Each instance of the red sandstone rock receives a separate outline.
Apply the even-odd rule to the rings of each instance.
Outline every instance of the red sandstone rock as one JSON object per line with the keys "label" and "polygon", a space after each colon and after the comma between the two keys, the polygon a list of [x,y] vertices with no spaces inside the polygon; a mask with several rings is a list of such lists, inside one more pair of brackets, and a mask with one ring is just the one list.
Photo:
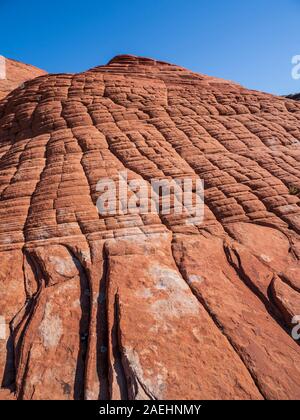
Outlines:
{"label": "red sandstone rock", "polygon": [[300,310],[300,305],[299,292],[293,289],[282,281],[277,276],[273,281],[271,286],[274,299],[284,318],[287,324],[292,326],[294,317],[299,316]]}
{"label": "red sandstone rock", "polygon": [[[32,80],[0,101],[0,291],[2,328],[0,365],[1,399],[264,399],[300,399],[300,347],[291,335],[291,316],[299,315],[300,201],[295,191],[300,187],[300,103],[247,89],[230,82],[193,73],[180,67],[144,58],[120,55],[109,63],[80,74],[49,75]],[[187,215],[128,214],[103,217],[97,211],[97,184],[100,179],[115,178],[124,170],[128,170],[128,179],[192,178],[205,180],[205,215],[203,223],[190,223]]]}
{"label": "red sandstone rock", "polygon": [[[0,56],[0,100],[10,93],[13,90],[21,86],[25,82],[40,76],[47,74],[45,71],[30,65],[26,64]],[[5,76],[1,74],[1,69],[4,63],[5,69]]]}

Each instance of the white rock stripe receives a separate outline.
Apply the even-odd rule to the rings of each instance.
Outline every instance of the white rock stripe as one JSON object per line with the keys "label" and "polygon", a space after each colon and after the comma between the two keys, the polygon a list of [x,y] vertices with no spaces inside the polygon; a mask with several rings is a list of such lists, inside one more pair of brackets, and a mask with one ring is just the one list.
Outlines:
{"label": "white rock stripe", "polygon": [[0,80],[2,80],[6,79],[6,62],[5,57],[1,56],[0,57]]}
{"label": "white rock stripe", "polygon": [[6,338],[6,326],[5,317],[1,316],[0,317],[0,340],[5,340]]}

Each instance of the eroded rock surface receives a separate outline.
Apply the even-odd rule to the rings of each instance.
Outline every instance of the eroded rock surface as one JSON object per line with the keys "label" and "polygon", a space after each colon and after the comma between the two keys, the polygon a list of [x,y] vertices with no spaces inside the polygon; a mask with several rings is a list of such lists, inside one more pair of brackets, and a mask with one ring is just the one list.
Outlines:
{"label": "eroded rock surface", "polygon": [[[180,67],[148,59],[120,55],[109,63],[80,74],[47,75],[28,82],[0,102],[0,296],[1,302],[0,373],[1,399],[300,399],[300,361],[299,344],[292,336],[292,318],[299,315],[300,201],[300,103],[247,89],[230,82],[193,73]],[[205,180],[205,216],[202,223],[190,223],[185,214],[122,214],[107,217],[99,214],[96,207],[98,181],[107,178],[115,179],[127,169],[128,179],[152,180],[179,178],[201,179]]]}

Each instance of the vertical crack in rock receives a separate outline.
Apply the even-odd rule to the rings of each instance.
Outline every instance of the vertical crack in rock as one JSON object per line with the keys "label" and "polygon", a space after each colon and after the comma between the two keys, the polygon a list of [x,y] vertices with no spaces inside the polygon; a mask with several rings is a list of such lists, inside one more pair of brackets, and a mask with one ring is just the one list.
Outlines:
{"label": "vertical crack in rock", "polygon": [[120,319],[118,296],[119,295],[115,294],[115,299],[114,303],[112,302],[114,306],[114,312],[113,314],[114,318],[110,336],[109,339],[110,342],[108,354],[109,372],[109,377],[110,399],[114,399],[115,397],[113,387],[117,386],[119,390],[119,396],[121,400],[128,400],[128,395],[127,382],[125,372],[123,365],[122,356],[121,342]]}
{"label": "vertical crack in rock", "polygon": [[25,348],[24,343],[26,334],[30,326],[31,319],[33,318],[41,296],[42,290],[44,289],[45,285],[42,275],[42,272],[37,260],[30,253],[24,244],[23,249],[23,268],[24,284],[26,296],[26,300],[23,307],[15,316],[11,322],[11,328],[13,340],[14,352],[15,378],[15,388],[18,399],[22,399],[24,386],[27,374],[30,355],[30,349],[28,352],[25,363],[22,367],[22,360]]}
{"label": "vertical crack in rock", "polygon": [[[295,324],[293,324],[293,319],[300,314],[300,299],[299,292],[292,288],[288,284],[281,280],[280,276],[274,276],[274,277],[269,287],[268,294],[269,292],[269,298],[278,309],[285,324],[287,333],[290,334],[291,330]],[[300,341],[296,342],[300,345]]]}
{"label": "vertical crack in rock", "polygon": [[[191,283],[187,277],[185,272],[182,269],[178,263],[173,251],[173,246],[172,248],[172,252],[175,263],[181,275],[182,279],[186,282],[190,289],[193,294],[199,302],[204,308],[216,326],[224,336],[227,340],[232,348],[238,356],[250,375],[257,389],[264,399],[266,400],[267,398],[256,377],[251,370],[245,363],[239,352],[238,348],[236,347],[234,342],[228,334],[227,335],[222,324],[218,319],[217,316],[213,313],[205,301],[197,290]],[[174,242],[174,235],[173,240]]]}
{"label": "vertical crack in rock", "polygon": [[109,278],[108,277],[108,271],[107,266],[108,262],[103,250],[104,257],[103,260],[103,274],[101,280],[100,279],[99,292],[97,302],[97,329],[96,327],[97,335],[96,353],[97,357],[97,368],[100,385],[98,400],[103,400],[108,399],[109,394],[108,365],[108,340],[107,307],[107,291]]}
{"label": "vertical crack in rock", "polygon": [[[244,270],[239,254],[237,250],[225,244],[224,245],[224,251],[228,262],[234,269],[239,277],[254,294],[261,300],[270,316],[277,322],[279,326],[283,328],[285,332],[289,333],[282,322],[282,317],[281,317],[277,307],[274,303],[273,299],[270,299],[270,286],[272,282],[274,277],[272,279],[267,290],[267,297],[265,296]],[[269,297],[269,299],[266,298]]]}
{"label": "vertical crack in rock", "polygon": [[28,375],[29,364],[30,356],[30,352],[29,350],[25,364],[23,376],[21,378],[20,382],[16,391],[16,396],[18,400],[23,400],[24,394],[24,388],[26,379]]}
{"label": "vertical crack in rock", "polygon": [[41,299],[42,292],[44,289],[44,284],[42,284],[39,289],[35,296],[26,303],[24,315],[16,325],[14,331],[15,362],[16,370],[16,395],[18,399],[23,399],[24,393],[24,389],[26,382],[29,365],[31,349],[31,338],[32,332],[34,335],[36,323],[33,327],[32,322],[34,318]]}
{"label": "vertical crack in rock", "polygon": [[[9,337],[7,343],[6,363],[1,387],[10,389],[13,391],[16,387],[16,367],[20,349],[20,345],[24,331],[23,332],[18,340],[16,340],[16,335],[21,324],[25,322],[25,329],[33,307],[33,299],[35,294],[39,290],[41,278],[38,269],[35,265],[28,252],[27,253],[24,246],[23,249],[23,261],[22,268],[24,291],[25,292],[26,300],[23,306],[19,311],[11,320],[9,324]],[[28,275],[26,267],[28,267],[29,265],[32,276],[29,283]]]}
{"label": "vertical crack in rock", "polygon": [[13,335],[11,325],[9,325],[9,335],[6,346],[6,359],[5,363],[3,376],[1,386],[1,388],[5,388],[10,390],[12,392],[16,391],[15,390],[15,380],[16,376],[15,365],[15,357],[14,350]]}
{"label": "vertical crack in rock", "polygon": [[80,295],[81,317],[79,327],[79,331],[80,343],[78,353],[77,363],[75,376],[74,387],[74,400],[84,400],[85,384],[85,377],[86,363],[88,340],[88,333],[90,321],[90,290],[88,278],[85,270],[81,262],[76,256],[73,251],[72,252],[68,246],[68,250],[72,256],[74,262],[79,272],[80,278]]}
{"label": "vertical crack in rock", "polygon": [[[27,256],[32,262],[31,267],[39,287],[37,291],[29,297],[23,309],[15,318],[13,322],[13,331],[15,343],[15,357],[17,373],[16,380],[17,395],[19,399],[35,399],[41,391],[39,376],[42,373],[38,370],[33,374],[41,362],[41,357],[48,361],[48,365],[43,377],[46,381],[55,379],[56,387],[61,389],[61,399],[84,399],[84,383],[89,320],[89,288],[86,274],[83,266],[70,247],[58,246],[53,246],[52,252],[42,247],[33,249]],[[56,348],[60,348],[61,358],[69,357],[74,365],[74,369],[70,370],[64,366],[66,360],[56,360],[52,358]],[[66,315],[60,312],[61,304],[62,299],[71,304],[65,308]],[[70,315],[68,320],[68,310]]]}
{"label": "vertical crack in rock", "polygon": [[[120,389],[120,395],[122,399],[126,396],[126,399],[133,400],[155,400],[157,399],[146,386],[139,377],[139,364],[137,363],[133,354],[129,354],[129,350],[124,348],[122,344],[122,333],[120,325],[121,319],[121,312],[118,292],[115,296],[114,309],[115,318],[114,325],[115,330],[113,334],[116,334],[115,338],[117,341],[116,346],[117,366],[116,373],[117,379]],[[125,383],[127,383],[127,386],[125,390]]]}
{"label": "vertical crack in rock", "polygon": [[291,280],[285,273],[278,273],[279,278],[290,287],[295,291],[299,293],[300,293],[300,281],[298,286],[292,281]]}
{"label": "vertical crack in rock", "polygon": [[103,242],[91,245],[91,257],[92,263],[88,271],[88,275],[90,286],[90,317],[89,334],[86,364],[85,391],[85,400],[108,400],[109,396],[108,375],[108,356],[107,352],[108,344],[107,305],[107,285],[108,281],[107,272],[107,263],[105,253],[103,249]]}

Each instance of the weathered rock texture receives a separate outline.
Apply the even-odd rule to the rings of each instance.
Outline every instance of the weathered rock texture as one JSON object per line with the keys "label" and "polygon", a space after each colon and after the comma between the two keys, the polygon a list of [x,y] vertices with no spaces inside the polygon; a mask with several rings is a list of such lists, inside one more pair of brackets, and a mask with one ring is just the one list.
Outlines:
{"label": "weathered rock texture", "polygon": [[[108,64],[80,74],[46,75],[30,81],[0,102],[0,282],[1,314],[6,323],[7,338],[0,340],[0,374],[3,398],[35,399],[300,399],[300,345],[291,337],[292,318],[299,313],[300,207],[297,192],[300,187],[300,102],[245,89],[237,84],[193,73],[177,66],[142,58],[121,55]],[[95,184],[102,178],[115,177],[126,168],[131,179],[200,178],[205,180],[205,217],[202,224],[188,225],[184,216],[145,214],[104,217],[99,215],[95,206],[98,195]]]}
{"label": "weathered rock texture", "polygon": [[0,67],[5,61],[5,65],[6,73],[5,78],[0,77],[0,100],[10,93],[10,92],[18,87],[23,83],[27,81],[46,74],[45,71],[30,65],[26,64],[0,56]]}

